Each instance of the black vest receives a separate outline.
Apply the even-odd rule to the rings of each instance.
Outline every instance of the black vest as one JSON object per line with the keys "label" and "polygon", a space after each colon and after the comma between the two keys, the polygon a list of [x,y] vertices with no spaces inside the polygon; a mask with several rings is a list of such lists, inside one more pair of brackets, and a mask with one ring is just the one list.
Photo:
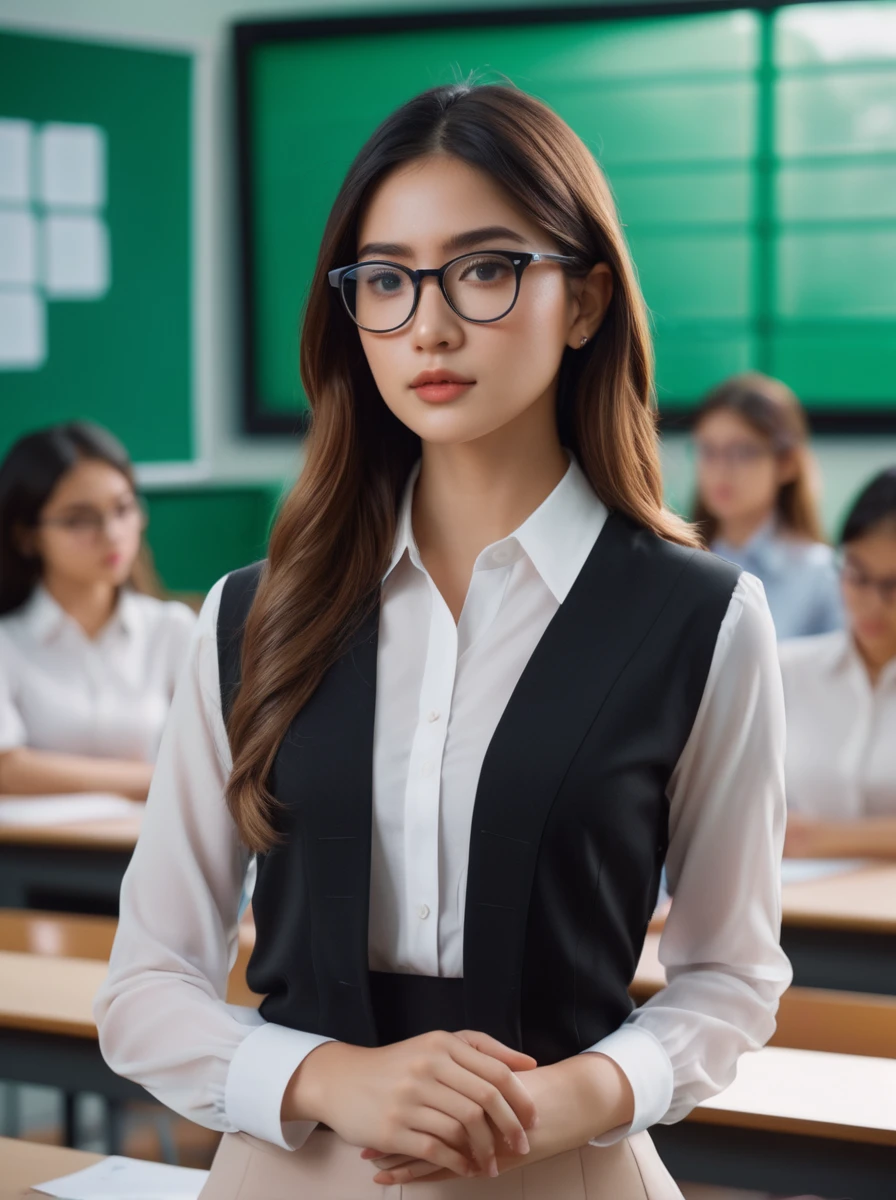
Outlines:
{"label": "black vest", "polygon": [[[251,989],[266,996],[260,1011],[268,1021],[362,1045],[378,1045],[431,1028],[464,1027],[480,1030],[533,1055],[543,1065],[571,1056],[615,1030],[632,1009],[628,993],[655,903],[668,837],[667,784],[695,723],[718,633],[740,571],[709,554],[669,544],[618,513],[611,513],[568,595],[528,661],[494,733],[482,766],[473,810],[465,907],[463,980],[439,981],[410,976],[379,976],[368,970],[368,920],[378,612],[372,614],[292,723],[279,749],[269,785],[283,808],[277,819],[283,843],[260,857],[253,903],[258,936],[246,975]],[[233,573],[224,587],[218,625],[219,664],[225,713],[239,685],[242,627],[257,586],[261,563]]]}

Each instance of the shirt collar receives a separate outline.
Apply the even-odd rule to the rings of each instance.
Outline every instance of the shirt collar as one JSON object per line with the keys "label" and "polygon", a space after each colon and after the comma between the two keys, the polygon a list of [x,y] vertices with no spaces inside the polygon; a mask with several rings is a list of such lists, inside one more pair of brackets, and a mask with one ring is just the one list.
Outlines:
{"label": "shirt collar", "polygon": [[[821,660],[831,673],[850,671],[858,675],[867,683],[868,679],[867,669],[849,631],[843,630],[834,635],[830,635],[830,644],[819,652],[826,656]],[[891,660],[880,670],[876,687],[888,687],[896,683],[896,660]]]}
{"label": "shirt collar", "polygon": [[[38,584],[22,610],[22,619],[26,627],[40,644],[46,644],[61,634],[64,629],[76,623],[42,584]],[[111,628],[120,629],[126,636],[134,633],[138,618],[138,604],[135,593],[130,588],[122,588],[119,594],[118,602],[110,620],[101,632],[101,637]]]}
{"label": "shirt collar", "polygon": [[140,613],[140,607],[138,595],[131,587],[122,587],[119,593],[118,602],[109,625],[117,624],[125,635],[132,636],[137,629]]}
{"label": "shirt collar", "polygon": [[[570,456],[569,467],[561,480],[539,507],[508,537],[484,549],[477,559],[475,570],[508,565],[524,552],[559,603],[565,600],[608,516],[608,510],[596,495],[576,459]],[[413,534],[411,516],[413,493],[420,467],[419,461],[408,479],[400,505],[391,561],[384,580],[407,552],[415,566],[422,567]]]}
{"label": "shirt collar", "polygon": [[42,584],[38,584],[23,607],[21,615],[24,624],[36,641],[42,644],[48,643],[64,629],[69,618],[62,608]]}

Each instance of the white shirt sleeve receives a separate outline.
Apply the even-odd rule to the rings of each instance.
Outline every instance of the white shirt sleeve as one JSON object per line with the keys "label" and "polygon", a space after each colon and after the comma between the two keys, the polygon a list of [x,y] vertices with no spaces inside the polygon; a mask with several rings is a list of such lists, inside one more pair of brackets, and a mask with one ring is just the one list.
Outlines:
{"label": "white shirt sleeve", "polygon": [[8,660],[9,650],[0,634],[0,754],[26,744],[27,740],[27,733],[25,725],[16,703],[12,686],[12,667]]}
{"label": "white shirt sleeve", "polygon": [[779,998],[792,979],[790,965],[780,946],[780,867],[785,821],[783,770],[785,719],[774,628],[760,581],[744,572],[736,586],[720,629],[704,693],[692,731],[669,783],[670,837],[666,868],[673,901],[660,942],[659,957],[666,969],[668,985],[632,1014],[619,1029],[589,1049],[614,1059],[631,1082],[635,1099],[634,1121],[593,1141],[604,1146],[656,1123],[676,1123],[702,1100],[721,1091],[733,1081],[740,1054],[760,1048],[773,1034]]}
{"label": "white shirt sleeve", "polygon": [[307,1054],[328,1039],[264,1022],[256,1010],[226,1004],[227,979],[238,949],[238,907],[249,860],[223,799],[231,762],[220,706],[216,628],[223,579],[209,593],[197,623],[165,728],[138,843],[122,884],[119,921],[107,978],[93,1002],[102,1055],[114,1071],[136,1081],[170,1108],[201,1124],[226,1132],[243,1131],[288,1149],[299,1147],[314,1127],[314,1122],[280,1123],[281,1100],[291,1076]]}
{"label": "white shirt sleeve", "polygon": [[[178,601],[166,601],[164,610],[167,660],[169,664],[168,674],[172,695],[181,672],[188,660],[190,644],[197,621],[196,613],[187,605]],[[216,608],[219,601],[219,594],[216,587]]]}

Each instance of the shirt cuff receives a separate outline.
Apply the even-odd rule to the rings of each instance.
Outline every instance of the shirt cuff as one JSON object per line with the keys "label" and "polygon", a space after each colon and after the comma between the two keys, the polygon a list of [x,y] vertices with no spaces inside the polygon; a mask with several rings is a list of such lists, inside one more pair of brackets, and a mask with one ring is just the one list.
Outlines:
{"label": "shirt cuff", "polygon": [[296,1030],[273,1023],[266,1023],[253,1030],[239,1045],[231,1061],[226,1079],[224,1100],[225,1114],[234,1127],[239,1130],[288,1150],[299,1149],[316,1126],[316,1121],[281,1122],[281,1109],[284,1092],[293,1074],[307,1055],[322,1044],[333,1039]]}
{"label": "shirt cuff", "polygon": [[644,1130],[660,1121],[670,1108],[673,1094],[673,1068],[665,1049],[654,1035],[632,1023],[625,1023],[619,1028],[583,1053],[600,1053],[613,1060],[628,1078],[634,1094],[634,1116],[630,1126],[619,1126],[591,1140],[590,1145],[607,1146]]}

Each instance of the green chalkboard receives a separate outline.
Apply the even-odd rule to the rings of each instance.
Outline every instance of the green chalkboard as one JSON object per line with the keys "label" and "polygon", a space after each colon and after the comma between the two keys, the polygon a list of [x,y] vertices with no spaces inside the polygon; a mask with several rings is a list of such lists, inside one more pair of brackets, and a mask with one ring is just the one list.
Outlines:
{"label": "green chalkboard", "polygon": [[[4,32],[0,34],[0,319],[0,442],[1,454],[18,435],[38,425],[80,416],[100,421],[120,436],[138,462],[186,461],[194,457],[192,411],[191,150],[192,58],[190,54]],[[18,232],[31,241],[30,251],[14,240]]]}
{"label": "green chalkboard", "polygon": [[874,0],[869,4],[827,3],[772,11],[742,10],[604,20],[595,11],[462,13],[238,25],[235,30],[243,207],[245,388],[248,428],[260,431],[292,428],[304,404],[298,380],[298,333],[302,307],[326,216],[349,162],[377,123],[402,101],[424,88],[478,72],[486,78],[504,76],[550,103],[581,135],[610,176],[654,323],[661,409],[672,418],[686,415],[706,389],[727,374],[753,367],[781,373],[802,395],[820,427],[896,427],[896,208],[893,100],[896,90],[894,38],[879,35],[896,24],[896,3]]}

